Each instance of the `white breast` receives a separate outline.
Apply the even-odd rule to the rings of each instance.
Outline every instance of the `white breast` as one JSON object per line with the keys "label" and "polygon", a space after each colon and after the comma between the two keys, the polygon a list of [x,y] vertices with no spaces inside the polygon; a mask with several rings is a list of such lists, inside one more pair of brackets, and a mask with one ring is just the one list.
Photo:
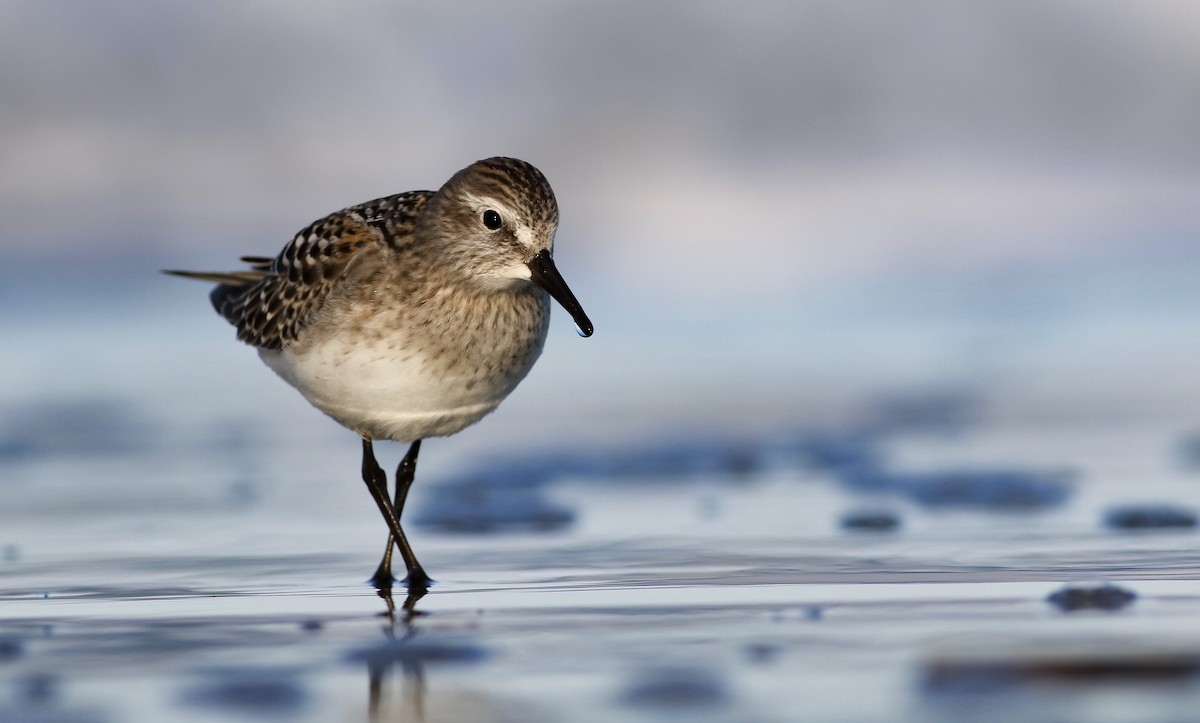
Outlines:
{"label": "white breast", "polygon": [[367,343],[346,343],[335,335],[298,353],[289,348],[279,351],[260,350],[260,356],[267,365],[303,394],[308,401],[347,428],[371,438],[407,441],[454,434],[494,410],[528,371],[527,366],[516,375],[492,375],[456,372],[411,350],[402,337],[392,336]]}

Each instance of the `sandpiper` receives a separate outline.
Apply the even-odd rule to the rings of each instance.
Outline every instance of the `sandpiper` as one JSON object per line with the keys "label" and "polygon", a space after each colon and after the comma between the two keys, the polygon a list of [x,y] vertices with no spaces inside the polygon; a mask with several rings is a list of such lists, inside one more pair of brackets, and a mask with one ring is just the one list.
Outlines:
{"label": "sandpiper", "polygon": [[[453,175],[438,191],[413,191],[374,200],[336,212],[302,229],[277,257],[242,257],[250,269],[230,272],[166,271],[176,275],[218,283],[210,296],[216,311],[237,328],[237,339],[257,348],[260,358],[313,405],[362,438],[362,476],[390,530],[387,548],[372,580],[380,590],[390,590],[393,543],[398,548],[407,569],[406,586],[410,595],[423,595],[431,581],[416,558],[399,521],[414,473],[422,438],[453,435],[493,411],[525,377],[542,351],[548,328],[551,296],[570,313],[581,336],[591,336],[594,327],[553,263],[552,252],[558,217],[556,197],[542,173],[528,162],[495,156],[475,163]],[[387,477],[374,457],[372,440],[393,440],[411,443],[397,470],[394,499],[388,500]]]}

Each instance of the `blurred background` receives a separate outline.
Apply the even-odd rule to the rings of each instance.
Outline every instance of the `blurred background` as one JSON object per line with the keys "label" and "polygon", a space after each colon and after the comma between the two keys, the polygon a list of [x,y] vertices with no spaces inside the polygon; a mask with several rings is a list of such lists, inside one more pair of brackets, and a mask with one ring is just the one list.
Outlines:
{"label": "blurred background", "polygon": [[254,451],[257,440],[328,441],[352,470],[358,445],[271,375],[210,309],[204,286],[161,276],[159,268],[230,269],[240,254],[273,255],[301,226],[343,206],[409,189],[433,188],[477,158],[500,154],[525,158],[547,173],[562,206],[555,257],[597,327],[594,338],[579,340],[559,309],[542,362],[501,410],[422,464],[452,466],[479,450],[566,449],[715,431],[754,436],[852,417],[881,395],[951,393],[982,400],[990,419],[1029,426],[1152,422],[1183,430],[1200,420],[1200,142],[1200,7],[1191,2],[1001,2],[495,3],[289,2],[8,2],[0,4],[0,295],[2,440],[10,456],[144,445],[169,451],[190,440]]}

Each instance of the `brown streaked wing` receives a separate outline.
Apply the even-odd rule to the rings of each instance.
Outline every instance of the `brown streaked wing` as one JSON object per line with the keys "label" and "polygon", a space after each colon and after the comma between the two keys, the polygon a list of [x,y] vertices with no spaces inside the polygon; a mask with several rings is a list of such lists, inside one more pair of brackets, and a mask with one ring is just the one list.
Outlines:
{"label": "brown streaked wing", "polygon": [[237,328],[239,340],[260,348],[276,350],[295,340],[313,315],[319,310],[357,252],[370,244],[384,243],[397,248],[412,234],[417,219],[431,193],[419,191],[378,199],[331,214],[300,231],[276,258],[242,257],[263,278],[243,285],[222,284],[213,290],[211,299],[218,312]]}

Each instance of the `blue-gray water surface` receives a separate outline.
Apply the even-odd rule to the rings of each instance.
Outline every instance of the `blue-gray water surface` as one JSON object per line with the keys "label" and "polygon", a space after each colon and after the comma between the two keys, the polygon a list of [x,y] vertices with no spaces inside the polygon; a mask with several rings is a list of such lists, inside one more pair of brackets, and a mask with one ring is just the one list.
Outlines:
{"label": "blue-gray water surface", "polygon": [[[1200,419],[1169,403],[1121,414],[1104,407],[1058,416],[1035,404],[1016,410],[998,390],[924,384],[880,397],[848,377],[850,403],[838,411],[826,391],[785,374],[747,381],[749,390],[793,382],[760,416],[726,404],[736,379],[724,379],[707,406],[680,387],[674,409],[660,409],[672,388],[637,380],[655,361],[622,369],[631,390],[623,397],[584,344],[612,365],[600,316],[596,340],[580,341],[559,318],[544,360],[500,412],[459,437],[426,444],[406,520],[417,553],[438,582],[410,614],[366,585],[387,535],[358,475],[358,442],[277,381],[207,308],[201,287],[162,284],[160,306],[118,301],[82,316],[48,308],[40,322],[6,320],[0,461],[0,721],[411,720],[441,721],[794,720],[874,721],[1171,721],[1192,719],[1200,701],[1200,559],[1195,549]],[[1022,368],[1034,385],[1058,372],[1031,362]],[[383,466],[394,467],[403,449],[380,444]],[[826,402],[810,411],[794,403],[808,397]],[[1164,373],[1159,397],[1170,400],[1171,379]]]}

